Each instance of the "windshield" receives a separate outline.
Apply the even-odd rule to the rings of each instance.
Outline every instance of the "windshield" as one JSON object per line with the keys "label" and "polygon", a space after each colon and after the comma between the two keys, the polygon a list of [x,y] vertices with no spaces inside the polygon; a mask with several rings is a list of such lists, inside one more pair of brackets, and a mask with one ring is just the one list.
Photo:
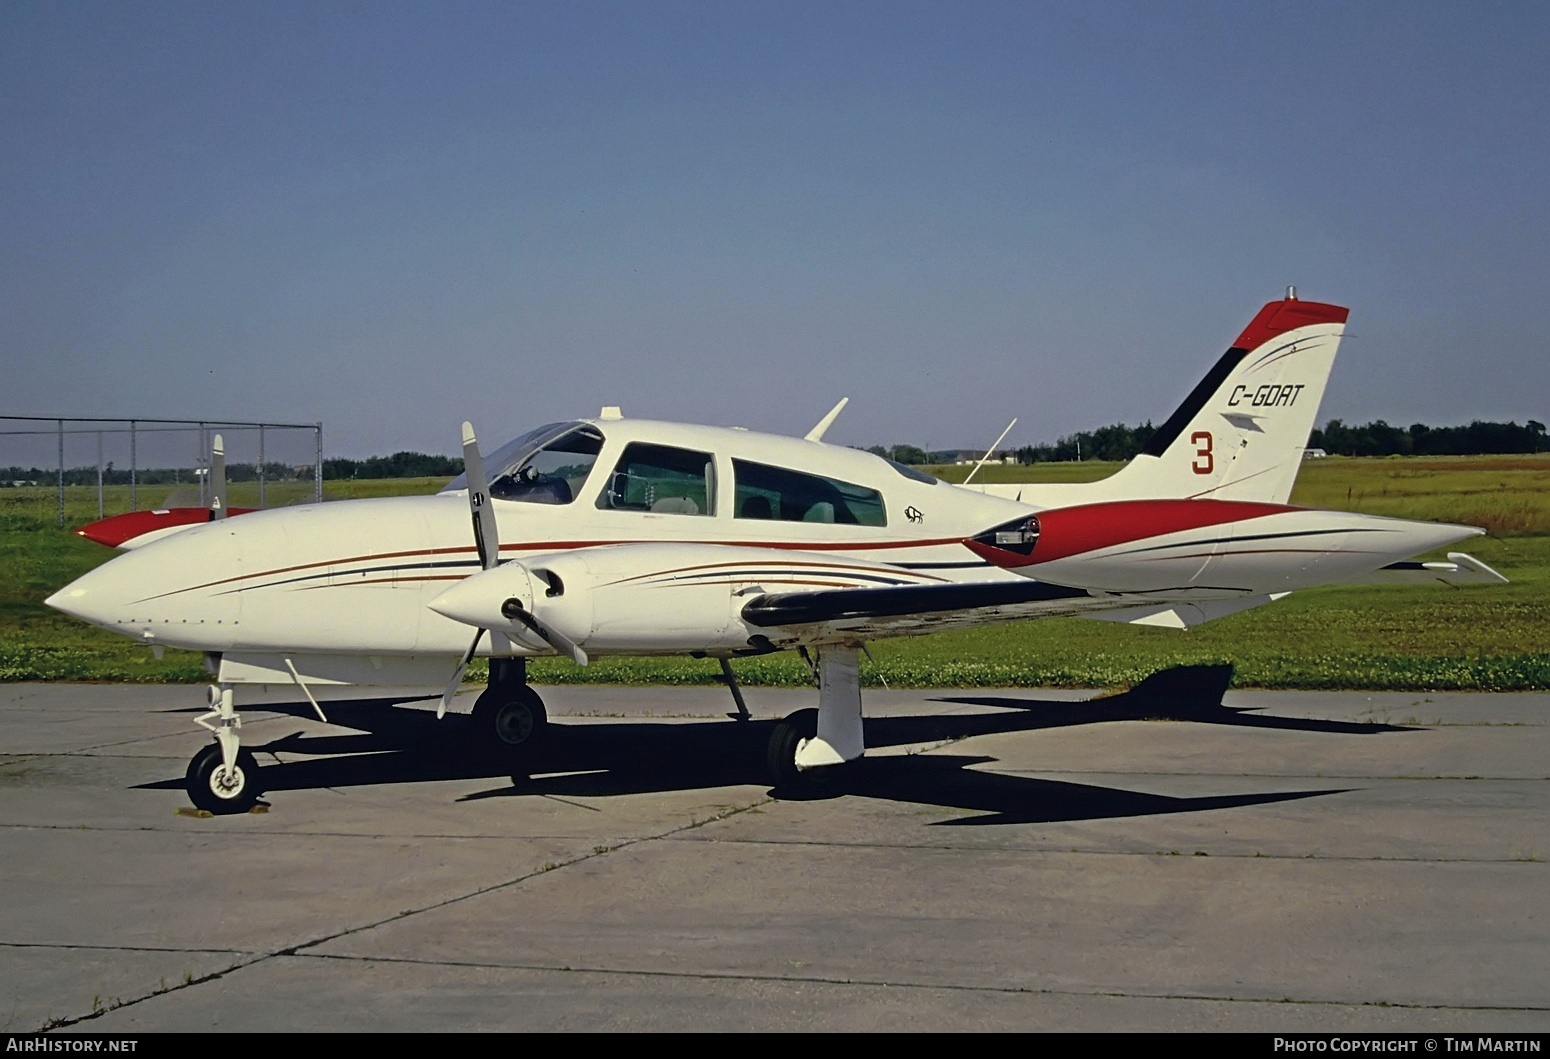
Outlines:
{"label": "windshield", "polygon": [[[600,450],[604,438],[595,427],[573,421],[546,425],[526,433],[492,453],[485,461],[492,496],[508,500],[554,504],[569,504],[583,484]],[[469,487],[465,473],[450,482],[441,492],[463,491]]]}

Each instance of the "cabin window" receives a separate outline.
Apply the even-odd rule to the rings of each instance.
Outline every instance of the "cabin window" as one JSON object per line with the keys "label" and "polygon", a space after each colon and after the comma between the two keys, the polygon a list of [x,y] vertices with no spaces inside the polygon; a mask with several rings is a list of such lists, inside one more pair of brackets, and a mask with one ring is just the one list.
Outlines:
{"label": "cabin window", "polygon": [[714,460],[710,454],[654,444],[633,443],[627,446],[598,501],[598,508],[672,514],[709,515],[714,513]]}
{"label": "cabin window", "polygon": [[879,491],[839,480],[741,460],[733,460],[735,487],[735,516],[739,518],[875,526],[887,526],[884,498]]}

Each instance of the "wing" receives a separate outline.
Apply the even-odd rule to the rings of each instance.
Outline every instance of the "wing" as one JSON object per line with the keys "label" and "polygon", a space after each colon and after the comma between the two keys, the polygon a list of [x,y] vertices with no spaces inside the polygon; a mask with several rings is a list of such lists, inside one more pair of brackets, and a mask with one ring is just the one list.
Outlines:
{"label": "wing", "polygon": [[1015,582],[998,581],[876,588],[855,588],[761,595],[744,606],[741,617],[752,626],[796,635],[803,640],[823,640],[847,635],[862,638],[903,636],[1015,620],[1077,616],[1143,624],[1183,627],[1272,601],[1270,596],[1205,589],[1182,589],[1131,593],[1100,592],[1020,578]]}

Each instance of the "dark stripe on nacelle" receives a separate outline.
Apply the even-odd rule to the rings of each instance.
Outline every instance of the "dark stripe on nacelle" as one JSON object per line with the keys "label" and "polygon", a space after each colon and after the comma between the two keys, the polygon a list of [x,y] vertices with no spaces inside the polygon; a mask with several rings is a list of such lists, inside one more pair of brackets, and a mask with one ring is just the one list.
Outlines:
{"label": "dark stripe on nacelle", "polygon": [[1089,597],[1088,590],[1031,581],[1011,583],[961,584],[852,589],[765,595],[750,601],[742,610],[743,620],[760,627],[777,627],[848,619],[893,617]]}

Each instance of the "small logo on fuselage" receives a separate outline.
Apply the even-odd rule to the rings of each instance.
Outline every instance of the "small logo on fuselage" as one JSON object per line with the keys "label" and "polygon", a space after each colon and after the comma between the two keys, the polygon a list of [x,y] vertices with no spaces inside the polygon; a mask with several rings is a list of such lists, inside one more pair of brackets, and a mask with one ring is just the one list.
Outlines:
{"label": "small logo on fuselage", "polygon": [[904,513],[909,522],[913,524],[918,524],[923,522],[923,513],[912,505],[907,507]]}
{"label": "small logo on fuselage", "polygon": [[1228,405],[1234,407],[1244,404],[1253,407],[1278,407],[1294,405],[1296,400],[1305,384],[1265,384],[1253,389],[1243,385],[1236,385],[1228,401]]}

